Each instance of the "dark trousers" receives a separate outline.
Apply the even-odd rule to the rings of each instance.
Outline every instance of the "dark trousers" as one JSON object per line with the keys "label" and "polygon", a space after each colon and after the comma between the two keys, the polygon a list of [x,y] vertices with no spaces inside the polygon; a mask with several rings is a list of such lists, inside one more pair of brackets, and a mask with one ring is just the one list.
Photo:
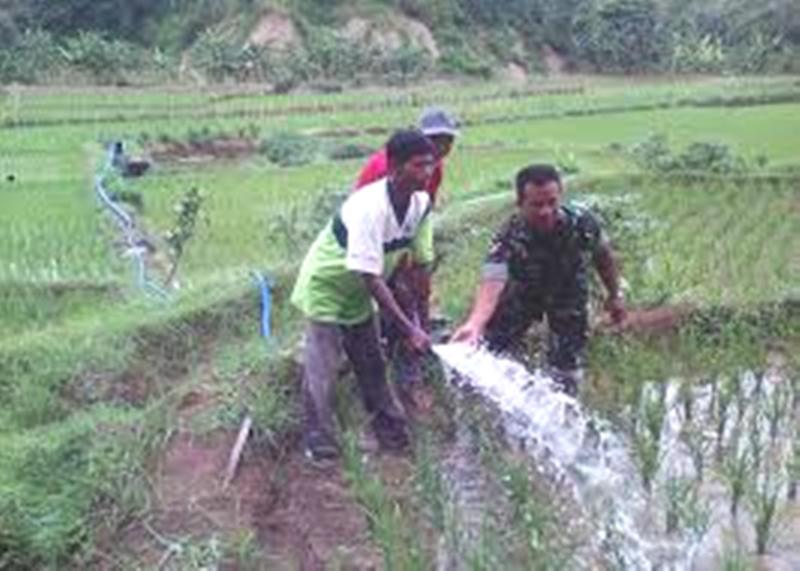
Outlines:
{"label": "dark trousers", "polygon": [[[402,260],[389,280],[388,284],[400,308],[412,321],[426,329],[427,305],[428,291],[423,291],[421,274],[424,270],[409,260]],[[423,375],[422,356],[407,345],[403,334],[391,318],[381,313],[381,332],[386,341],[386,351],[392,366],[395,380],[400,391],[407,388],[413,383],[421,381]]]}
{"label": "dark trousers", "polygon": [[350,326],[309,321],[306,327],[305,337],[303,381],[304,405],[306,420],[306,431],[311,432],[320,432],[332,437],[334,433],[333,390],[339,371],[340,356],[343,349],[352,364],[362,398],[367,411],[374,419],[380,415],[403,422],[404,416],[393,398],[386,381],[386,368],[379,340],[377,322],[374,317],[365,322]]}
{"label": "dark trousers", "polygon": [[583,365],[588,335],[588,314],[585,300],[580,298],[557,300],[530,291],[521,282],[509,281],[502,293],[498,306],[488,324],[485,334],[486,341],[491,350],[499,352],[518,352],[523,348],[525,334],[532,324],[546,317],[549,329],[547,340],[546,362],[549,367],[563,372],[579,370]]}

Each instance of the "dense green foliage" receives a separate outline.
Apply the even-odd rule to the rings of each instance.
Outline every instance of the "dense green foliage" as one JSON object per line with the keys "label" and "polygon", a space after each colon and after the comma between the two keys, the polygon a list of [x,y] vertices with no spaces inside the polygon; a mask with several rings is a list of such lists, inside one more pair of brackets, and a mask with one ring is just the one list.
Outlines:
{"label": "dense green foliage", "polygon": [[[38,0],[7,0],[0,5],[0,79],[29,83],[89,76],[103,84],[185,77],[186,63],[198,74],[212,81],[265,81],[284,91],[302,83],[324,80],[342,82],[374,81],[405,82],[430,72],[490,76],[510,62],[534,72],[548,70],[545,54],[555,55],[566,69],[599,72],[648,73],[666,71],[685,73],[777,73],[798,71],[800,43],[800,13],[794,0],[771,0],[758,5],[742,0],[571,0],[567,1],[543,0],[363,0],[352,2],[313,0],[173,0],[169,1],[71,0],[54,4]],[[289,51],[248,44],[248,36],[261,15],[276,10],[290,17],[298,33],[298,45]],[[355,17],[400,31],[402,45],[364,42],[342,32]],[[430,29],[438,53],[433,54],[404,30],[401,16],[419,21]]]}

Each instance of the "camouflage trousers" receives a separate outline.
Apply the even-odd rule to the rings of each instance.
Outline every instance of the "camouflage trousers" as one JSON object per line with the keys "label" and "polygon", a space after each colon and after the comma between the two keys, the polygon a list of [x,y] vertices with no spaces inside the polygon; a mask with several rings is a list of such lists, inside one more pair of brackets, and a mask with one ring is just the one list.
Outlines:
{"label": "camouflage trousers", "polygon": [[571,394],[576,393],[585,359],[585,352],[588,339],[588,313],[586,299],[576,298],[555,301],[551,298],[529,290],[522,282],[510,281],[505,287],[498,305],[486,328],[485,337],[490,350],[523,356],[526,348],[525,336],[532,324],[546,319],[548,328],[545,357],[545,364],[551,375]]}

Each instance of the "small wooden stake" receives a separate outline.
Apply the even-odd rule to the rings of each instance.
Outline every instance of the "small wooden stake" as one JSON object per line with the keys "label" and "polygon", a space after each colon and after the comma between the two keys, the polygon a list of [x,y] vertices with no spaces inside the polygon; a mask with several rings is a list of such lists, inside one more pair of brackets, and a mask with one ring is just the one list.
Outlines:
{"label": "small wooden stake", "polygon": [[223,491],[228,488],[234,477],[245,445],[250,434],[252,423],[252,419],[249,415],[244,418],[242,423],[235,443],[231,451],[228,462],[223,483]]}

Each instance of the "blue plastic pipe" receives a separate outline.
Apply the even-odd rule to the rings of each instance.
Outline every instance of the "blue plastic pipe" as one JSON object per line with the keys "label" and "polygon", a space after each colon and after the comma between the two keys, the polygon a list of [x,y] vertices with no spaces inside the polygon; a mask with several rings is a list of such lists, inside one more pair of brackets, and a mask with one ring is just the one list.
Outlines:
{"label": "blue plastic pipe", "polygon": [[271,294],[271,285],[268,279],[263,274],[254,271],[252,273],[259,287],[261,295],[261,333],[263,337],[268,338],[271,336],[271,307],[272,303]]}

